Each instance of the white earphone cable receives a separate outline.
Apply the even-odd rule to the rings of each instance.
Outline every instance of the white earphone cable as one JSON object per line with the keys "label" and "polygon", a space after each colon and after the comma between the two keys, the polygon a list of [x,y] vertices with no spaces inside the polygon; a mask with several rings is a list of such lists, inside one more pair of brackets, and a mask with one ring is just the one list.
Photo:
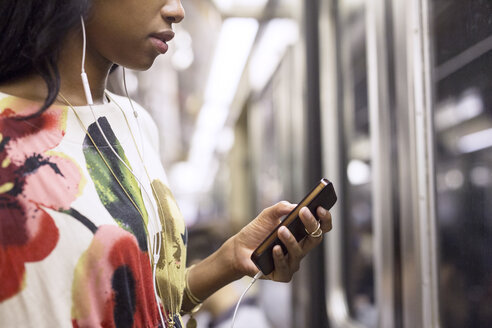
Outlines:
{"label": "white earphone cable", "polygon": [[141,143],[141,155],[144,159],[145,157],[145,150],[142,133],[142,130],[140,126],[140,122],[138,112],[133,108],[133,104],[131,99],[129,96],[126,79],[126,69],[122,66],[123,79],[123,83],[125,94],[130,103],[130,105],[132,108],[134,117],[135,117],[138,126],[138,130]]}
{"label": "white earphone cable", "polygon": [[[153,208],[155,207],[152,199],[143,184],[135,173],[117,153],[109,141],[102,129],[91,105],[93,105],[93,100],[87,75],[85,71],[86,39],[86,34],[85,25],[82,15],[81,20],[83,39],[83,48],[82,61],[81,76],[85,94],[90,109],[99,131],[113,153],[118,159],[134,177],[140,186]],[[163,313],[159,304],[160,302],[160,298],[158,294],[156,283],[156,272],[157,266],[160,256],[160,251],[162,243],[162,228],[159,224],[160,220],[155,212],[153,220],[149,215],[148,226],[151,230],[148,237],[152,236],[152,242],[148,241],[149,255],[153,263],[152,267],[153,285],[154,292],[157,303],[158,310],[162,325],[166,327]],[[126,80],[125,82],[125,89],[126,87]],[[175,319],[172,317],[171,321]]]}
{"label": "white earphone cable", "polygon": [[85,24],[82,16],[81,15],[81,20],[83,39],[83,49],[82,58],[81,77],[85,94],[87,101],[88,105],[93,105],[93,100],[92,96],[87,75],[85,71],[85,66],[86,46],[87,42],[86,41],[86,35]]}
{"label": "white earphone cable", "polygon": [[85,71],[85,64],[86,46],[86,36],[85,23],[83,18],[82,16],[80,17],[81,21],[82,30],[83,40],[83,46],[82,59],[82,63],[81,72],[84,73]]}
{"label": "white earphone cable", "polygon": [[231,328],[234,328],[234,326],[238,310],[241,302],[244,297],[248,291],[257,280],[263,276],[262,272],[260,270],[253,278],[249,285],[248,286],[244,291],[240,297],[236,305],[233,317]]}
{"label": "white earphone cable", "polygon": [[[154,213],[154,219],[149,218],[148,222],[152,231],[149,235],[149,237],[152,236],[152,246],[150,250],[152,254],[153,265],[152,268],[154,292],[159,305],[160,299],[157,290],[156,282],[155,280],[157,267],[157,263],[160,257],[160,246],[162,243],[162,228],[160,228],[158,224],[159,220],[156,216],[158,214]],[[141,181],[136,174],[128,165],[118,154],[107,138],[99,123],[92,106],[90,106],[91,112],[98,128],[98,129],[112,152],[125,167],[134,177],[147,197],[148,201],[153,205],[152,199],[149,194],[144,185]],[[160,306],[158,306],[159,314],[162,321],[163,315]],[[157,236],[157,242],[155,239]]]}

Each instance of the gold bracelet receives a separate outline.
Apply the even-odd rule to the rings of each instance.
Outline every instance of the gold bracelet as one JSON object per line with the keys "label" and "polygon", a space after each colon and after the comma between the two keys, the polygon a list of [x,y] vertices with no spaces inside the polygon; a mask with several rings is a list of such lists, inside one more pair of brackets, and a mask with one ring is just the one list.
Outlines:
{"label": "gold bracelet", "polygon": [[203,303],[203,300],[201,300],[192,293],[189,287],[189,271],[196,265],[193,265],[191,266],[185,270],[185,284],[184,293],[188,299],[193,305],[195,307]]}
{"label": "gold bracelet", "polygon": [[197,323],[195,317],[194,319],[194,314],[196,314],[201,308],[203,304],[203,301],[201,300],[192,293],[189,287],[188,277],[189,275],[189,271],[195,266],[193,265],[188,268],[186,268],[185,273],[185,283],[184,294],[192,304],[193,308],[189,311],[182,311],[181,313],[182,315],[187,314],[191,315],[186,325],[186,328],[195,328],[197,327]]}

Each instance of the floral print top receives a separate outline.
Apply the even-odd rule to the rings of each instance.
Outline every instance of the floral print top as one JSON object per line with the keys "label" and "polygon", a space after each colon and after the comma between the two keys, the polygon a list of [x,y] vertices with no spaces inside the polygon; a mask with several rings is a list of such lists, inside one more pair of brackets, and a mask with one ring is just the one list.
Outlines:
{"label": "floral print top", "polygon": [[[139,122],[134,118],[128,99],[113,95],[114,103],[93,106],[95,117],[87,105],[74,108],[97,146],[96,148],[70,107],[53,105],[41,115],[31,119],[22,119],[39,110],[39,103],[0,93],[0,327],[161,327],[159,305],[165,317],[170,315],[169,308],[178,308],[182,301],[187,237],[184,221],[166,182],[165,173],[159,161],[157,129],[149,115],[135,103]],[[156,271],[156,284],[161,303],[156,300],[148,248],[151,241],[147,233],[151,219],[162,227],[163,242]],[[125,112],[150,176],[146,174],[125,119],[117,104]],[[107,145],[107,141],[137,176],[137,180]],[[181,327],[181,319],[175,314],[175,327]]]}

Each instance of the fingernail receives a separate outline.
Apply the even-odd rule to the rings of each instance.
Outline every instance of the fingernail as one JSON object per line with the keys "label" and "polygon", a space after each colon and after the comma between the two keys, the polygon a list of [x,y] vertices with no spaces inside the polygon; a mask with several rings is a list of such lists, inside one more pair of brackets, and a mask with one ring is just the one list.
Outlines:
{"label": "fingernail", "polygon": [[301,215],[305,216],[309,213],[306,213],[309,211],[308,208],[304,207],[300,210],[300,214],[303,214]]}
{"label": "fingernail", "polygon": [[280,227],[279,231],[282,236],[287,238],[291,237],[290,236],[288,229],[286,227],[282,226],[283,227]]}
{"label": "fingernail", "polygon": [[281,247],[275,247],[274,251],[276,256],[280,257],[284,255],[283,254]]}
{"label": "fingernail", "polygon": [[326,215],[327,211],[323,208],[321,206],[319,211],[322,216]]}

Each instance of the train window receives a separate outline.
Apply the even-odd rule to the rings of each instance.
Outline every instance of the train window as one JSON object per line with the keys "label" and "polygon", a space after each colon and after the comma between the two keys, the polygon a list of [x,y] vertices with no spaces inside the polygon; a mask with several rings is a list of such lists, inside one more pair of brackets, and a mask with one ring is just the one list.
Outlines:
{"label": "train window", "polygon": [[350,313],[351,317],[369,327],[375,327],[376,321],[374,286],[373,235],[372,228],[371,171],[370,135],[368,103],[368,89],[366,49],[366,13],[364,1],[346,1],[340,0],[338,5],[339,29],[339,35],[342,65],[341,77],[343,92],[343,120],[344,142],[342,161],[345,173],[343,193],[344,231],[345,236],[344,269],[345,285]]}
{"label": "train window", "polygon": [[439,276],[440,284],[439,297],[442,323],[444,327],[492,327],[492,275],[492,183],[492,2],[485,0],[431,0],[432,10],[431,18],[433,39],[435,145],[436,157],[437,219],[439,243]]}

